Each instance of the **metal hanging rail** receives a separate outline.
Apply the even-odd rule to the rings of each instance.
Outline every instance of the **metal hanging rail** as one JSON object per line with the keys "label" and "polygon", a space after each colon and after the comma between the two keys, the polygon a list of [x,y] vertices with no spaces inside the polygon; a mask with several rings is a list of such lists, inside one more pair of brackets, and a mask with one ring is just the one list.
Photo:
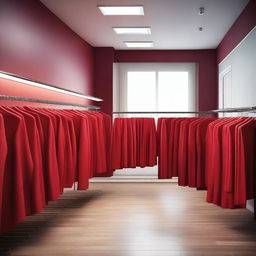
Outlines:
{"label": "metal hanging rail", "polygon": [[112,114],[207,114],[226,113],[230,113],[247,112],[256,111],[256,106],[252,106],[254,107],[250,107],[232,108],[226,108],[214,110],[204,111],[158,111],[129,111],[125,112],[125,111],[116,112],[112,112]]}
{"label": "metal hanging rail", "polygon": [[14,96],[0,95],[0,100],[17,101],[30,102],[37,103],[50,104],[57,105],[72,106],[86,108],[89,110],[98,110],[101,108],[98,106],[89,105],[77,104],[65,102],[54,101],[31,98],[28,98],[24,97]]}
{"label": "metal hanging rail", "polygon": [[131,111],[126,112],[122,111],[124,112],[112,112],[112,114],[214,114],[214,112],[210,111],[186,111],[188,112],[184,111],[159,111],[159,112],[157,111],[153,112],[155,111],[151,111],[137,112],[139,111],[133,112],[129,112]]}
{"label": "metal hanging rail", "polygon": [[253,107],[249,107],[233,108],[225,108],[216,110],[212,110],[212,112],[217,113],[226,113],[230,112],[228,113],[243,112],[249,112],[254,111],[256,110],[256,106],[251,106]]}

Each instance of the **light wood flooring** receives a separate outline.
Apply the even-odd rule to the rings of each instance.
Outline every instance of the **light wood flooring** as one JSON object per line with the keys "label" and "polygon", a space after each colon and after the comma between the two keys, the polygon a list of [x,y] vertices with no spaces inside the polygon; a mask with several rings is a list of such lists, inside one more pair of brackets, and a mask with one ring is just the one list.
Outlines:
{"label": "light wood flooring", "polygon": [[88,191],[68,191],[56,201],[49,204],[40,214],[29,217],[14,230],[0,237],[0,255],[23,256],[174,256],[189,256],[193,255],[220,256],[230,255],[239,256],[256,255],[256,223],[251,212],[245,209],[228,210],[205,202],[206,192],[189,188],[179,187],[173,183],[92,183]]}

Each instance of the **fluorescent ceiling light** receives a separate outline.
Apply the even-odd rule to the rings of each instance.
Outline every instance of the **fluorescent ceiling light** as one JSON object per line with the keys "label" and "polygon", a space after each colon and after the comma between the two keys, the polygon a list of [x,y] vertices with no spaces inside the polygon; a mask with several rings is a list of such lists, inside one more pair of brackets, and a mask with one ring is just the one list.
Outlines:
{"label": "fluorescent ceiling light", "polygon": [[113,30],[118,34],[151,34],[151,28],[149,27],[113,27]]}
{"label": "fluorescent ceiling light", "polygon": [[153,42],[145,42],[147,41],[143,42],[135,42],[127,41],[125,42],[124,42],[127,47],[134,48],[149,48],[153,47]]}
{"label": "fluorescent ceiling light", "polygon": [[85,95],[71,91],[63,89],[45,84],[29,80],[29,79],[22,78],[15,75],[13,75],[5,73],[0,72],[0,78],[2,78],[14,81],[19,82],[24,84],[33,86],[58,92],[70,95],[87,99],[95,101],[102,101],[102,99],[90,96]]}
{"label": "fluorescent ceiling light", "polygon": [[98,6],[103,15],[144,15],[144,10],[143,6]]}

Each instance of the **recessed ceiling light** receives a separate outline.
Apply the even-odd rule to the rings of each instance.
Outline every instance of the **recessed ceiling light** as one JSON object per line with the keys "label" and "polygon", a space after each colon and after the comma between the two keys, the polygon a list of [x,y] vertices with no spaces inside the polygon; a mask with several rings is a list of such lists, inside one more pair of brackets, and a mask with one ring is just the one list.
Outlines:
{"label": "recessed ceiling light", "polygon": [[113,30],[118,34],[151,34],[151,28],[149,27],[113,27]]}
{"label": "recessed ceiling light", "polygon": [[127,47],[134,48],[149,48],[153,47],[153,42],[145,41],[141,42],[137,41],[131,42],[132,41],[128,41],[124,42]]}
{"label": "recessed ceiling light", "polygon": [[200,7],[199,10],[198,14],[200,15],[204,15],[205,13],[205,8],[204,7]]}
{"label": "recessed ceiling light", "polygon": [[104,15],[144,15],[144,10],[143,6],[98,6],[98,7],[103,14]]}

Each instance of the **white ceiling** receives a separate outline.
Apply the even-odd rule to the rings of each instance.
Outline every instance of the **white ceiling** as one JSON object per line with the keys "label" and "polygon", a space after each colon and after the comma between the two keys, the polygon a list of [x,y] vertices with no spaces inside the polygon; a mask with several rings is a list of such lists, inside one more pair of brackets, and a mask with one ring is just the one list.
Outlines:
{"label": "white ceiling", "polygon": [[[116,0],[40,0],[47,7],[74,31],[90,44],[99,47],[113,47],[116,49],[127,49],[122,41],[154,41],[154,49],[205,49],[216,48],[226,33],[249,1],[250,0],[124,0],[120,1]],[[99,5],[144,5],[145,16],[103,16],[97,7]],[[112,28],[115,26],[150,26],[152,29],[152,35],[116,35]],[[205,7],[206,13],[202,16],[198,15],[199,7]],[[204,27],[203,33],[199,31],[198,27]]]}

